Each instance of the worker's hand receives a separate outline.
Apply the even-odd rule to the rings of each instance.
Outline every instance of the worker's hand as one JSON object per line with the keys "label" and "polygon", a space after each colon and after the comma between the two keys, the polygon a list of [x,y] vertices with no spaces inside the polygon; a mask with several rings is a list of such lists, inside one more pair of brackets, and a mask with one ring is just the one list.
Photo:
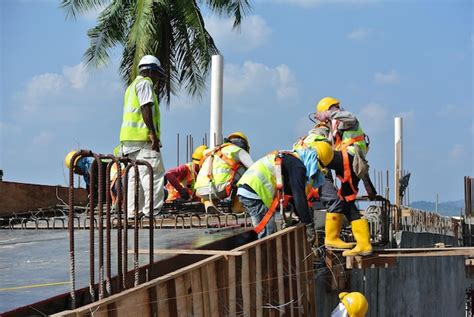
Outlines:
{"label": "worker's hand", "polygon": [[320,121],[326,121],[330,119],[331,111],[327,110],[328,111],[320,112],[316,113],[315,118]]}
{"label": "worker's hand", "polygon": [[179,193],[182,199],[187,200],[185,201],[189,200],[190,197],[188,192],[187,189],[183,188],[180,191],[179,189]]}
{"label": "worker's hand", "polygon": [[310,223],[305,225],[306,227],[306,235],[308,243],[312,246],[316,240],[316,231],[314,227],[314,223]]}
{"label": "worker's hand", "polygon": [[160,149],[161,145],[160,141],[156,135],[155,133],[149,133],[149,138],[150,136],[152,150],[159,152],[160,152]]}

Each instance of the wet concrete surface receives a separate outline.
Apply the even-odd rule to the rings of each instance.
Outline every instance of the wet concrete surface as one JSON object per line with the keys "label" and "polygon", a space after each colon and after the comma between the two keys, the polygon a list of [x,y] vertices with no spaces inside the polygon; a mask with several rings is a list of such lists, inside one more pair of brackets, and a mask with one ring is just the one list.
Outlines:
{"label": "wet concrete surface", "polygon": [[[70,284],[9,290],[4,289],[24,286],[62,282],[68,282],[70,278],[69,259],[69,238],[67,230],[0,230],[0,312],[4,312],[60,294],[69,292]],[[203,229],[163,229],[154,231],[154,247],[163,249],[168,248],[195,248],[216,240],[235,234],[241,230],[230,230],[209,234]],[[89,231],[79,229],[75,234],[76,278],[76,290],[89,285]],[[116,275],[117,268],[116,251],[116,231],[112,231],[112,275]],[[140,230],[140,248],[148,248],[148,230]],[[148,254],[143,254],[139,256],[140,265],[146,264],[148,260]],[[95,238],[96,245],[95,252],[96,269],[95,278],[98,282],[97,259],[97,234]],[[129,230],[129,250],[133,248],[133,230]],[[133,269],[133,254],[128,254],[128,268]],[[155,261],[168,257],[173,255],[155,255]],[[105,231],[104,233],[104,251],[105,249]]]}

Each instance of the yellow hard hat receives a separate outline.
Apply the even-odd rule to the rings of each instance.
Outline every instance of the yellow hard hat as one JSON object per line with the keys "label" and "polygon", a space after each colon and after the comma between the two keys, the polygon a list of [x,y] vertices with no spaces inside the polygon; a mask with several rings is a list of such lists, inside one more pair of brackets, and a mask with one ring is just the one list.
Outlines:
{"label": "yellow hard hat", "polygon": [[208,149],[209,148],[205,145],[199,145],[194,151],[192,155],[192,160],[198,163],[202,160],[204,153],[204,151]]}
{"label": "yellow hard hat", "polygon": [[346,309],[349,317],[364,317],[368,309],[368,303],[365,297],[362,293],[358,292],[353,292],[349,293],[345,292],[339,293],[339,297]]}
{"label": "yellow hard hat", "polygon": [[315,150],[316,150],[318,157],[318,159],[324,167],[328,165],[333,159],[334,155],[333,149],[332,149],[331,145],[326,142],[322,141],[318,141],[314,142],[311,142],[309,146]]}
{"label": "yellow hard hat", "polygon": [[[70,151],[66,156],[64,161],[65,163],[65,165],[69,170],[70,166],[70,162],[72,158],[77,152],[76,150],[72,150],[74,151]],[[76,164],[80,157],[81,156],[77,156],[74,162],[74,166]]]}
{"label": "yellow hard hat", "polygon": [[247,146],[247,152],[250,152],[250,146],[248,140],[248,139],[244,133],[240,132],[233,132],[227,136],[227,139],[238,138],[239,138],[245,141]]}
{"label": "yellow hard hat", "polygon": [[325,97],[320,100],[317,105],[317,112],[323,112],[328,110],[331,106],[335,105],[339,105],[340,101],[336,99],[328,96],[329,97]]}

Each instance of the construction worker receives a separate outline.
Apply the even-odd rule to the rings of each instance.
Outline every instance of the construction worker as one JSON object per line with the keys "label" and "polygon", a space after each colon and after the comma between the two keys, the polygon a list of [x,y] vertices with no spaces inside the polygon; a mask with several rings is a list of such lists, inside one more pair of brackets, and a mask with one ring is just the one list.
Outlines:
{"label": "construction worker", "polygon": [[250,215],[254,226],[259,238],[276,232],[276,226],[274,212],[278,205],[282,206],[284,195],[292,195],[296,212],[301,222],[306,224],[307,240],[312,243],[315,239],[315,232],[312,213],[309,208],[306,196],[306,186],[309,182],[313,188],[318,188],[324,180],[322,169],[320,164],[324,165],[332,160],[333,152],[330,145],[324,142],[316,142],[314,149],[305,149],[294,151],[275,151],[267,155],[256,162],[250,167],[237,184],[238,188],[237,194],[241,203]]}
{"label": "construction worker", "polygon": [[[87,190],[89,190],[90,182],[90,174],[95,158],[93,157],[85,157],[77,156],[73,164],[73,172],[78,175],[81,175],[86,185]],[[66,156],[64,161],[66,168],[70,169],[71,165],[70,165],[72,157],[78,152],[75,150],[71,150]]]}
{"label": "construction worker", "polygon": [[[165,75],[157,57],[150,55],[144,55],[138,63],[139,74],[128,87],[125,93],[123,119],[120,134],[121,149],[120,154],[134,160],[145,160],[151,165],[153,176],[153,210],[150,215],[149,204],[150,200],[149,193],[149,184],[150,172],[146,166],[139,166],[139,215],[151,216],[161,210],[164,199],[164,168],[160,150],[161,145],[160,138],[160,112],[158,99],[155,89],[158,83]],[[132,168],[129,174],[127,207],[128,217],[133,218],[135,213],[134,200],[135,188],[134,184],[136,176]]]}
{"label": "construction worker", "polygon": [[242,175],[253,163],[253,161],[249,154],[250,147],[247,137],[241,132],[235,132],[230,134],[224,139],[224,143],[205,153],[203,165],[198,174],[195,185],[196,195],[202,199],[205,205],[206,212],[211,213],[217,213],[220,211],[215,207],[216,201],[231,197],[235,194],[235,185]]}
{"label": "construction worker", "polygon": [[365,297],[362,293],[358,292],[350,292],[352,293],[345,292],[341,292],[339,295],[340,302],[338,306],[331,312],[331,317],[365,317],[368,310],[368,303]]}
{"label": "construction worker", "polygon": [[[369,225],[366,219],[361,218],[360,213],[355,203],[358,192],[358,184],[362,176],[365,185],[367,182],[371,184],[368,174],[368,166],[364,156],[367,154],[369,143],[357,119],[352,113],[342,110],[339,101],[332,97],[325,97],[318,102],[317,107],[316,119],[330,127],[330,133],[328,137],[328,141],[332,142],[334,149],[334,159],[325,166],[336,171],[336,176],[341,180],[341,187],[337,194],[339,197],[336,208],[327,214],[326,221],[326,233],[325,244],[338,248],[344,249],[350,246],[340,239],[339,235],[342,224],[342,216],[337,209],[341,208],[341,210],[347,217],[351,224],[352,230],[357,243],[354,249],[342,252],[344,256],[353,255],[368,255],[372,253],[372,248],[370,241]],[[369,196],[375,195],[375,189],[371,190],[366,186]],[[331,192],[330,186],[327,186],[327,192]],[[334,196],[333,192],[329,195]]]}
{"label": "construction worker", "polygon": [[206,145],[199,145],[194,151],[192,155],[192,162],[186,163],[167,171],[165,175],[167,182],[166,188],[168,192],[168,201],[173,201],[177,199],[181,199],[187,201],[194,198],[194,185],[199,171],[203,161],[203,154],[207,147]]}

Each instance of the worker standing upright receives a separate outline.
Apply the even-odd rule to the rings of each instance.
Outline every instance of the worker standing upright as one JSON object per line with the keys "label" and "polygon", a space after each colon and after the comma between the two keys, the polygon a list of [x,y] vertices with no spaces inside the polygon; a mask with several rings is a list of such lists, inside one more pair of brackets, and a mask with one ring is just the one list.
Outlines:
{"label": "worker standing upright", "polygon": [[276,232],[274,213],[278,205],[284,203],[285,194],[292,196],[297,214],[301,222],[306,225],[307,238],[310,243],[314,242],[315,234],[313,215],[308,205],[306,194],[306,186],[309,182],[314,189],[320,186],[324,178],[320,163],[324,165],[331,161],[333,152],[329,144],[322,142],[316,142],[314,149],[305,149],[294,151],[275,151],[256,161],[242,177],[238,183],[238,189],[237,193],[240,201],[250,215],[251,219],[259,238]]}
{"label": "worker standing upright", "polygon": [[[358,192],[358,185],[361,174],[368,179],[368,167],[365,157],[367,153],[369,142],[357,118],[351,113],[342,109],[339,100],[332,97],[325,97],[318,102],[317,107],[316,119],[327,124],[330,129],[330,133],[329,138],[333,145],[334,149],[334,158],[326,167],[335,170],[337,176],[341,182],[341,187],[338,192],[338,195],[343,204],[343,212],[351,223],[352,230],[357,244],[352,250],[344,251],[343,256],[354,255],[368,255],[372,253],[372,247],[370,241],[369,225],[366,219],[361,218],[360,213],[355,203]],[[333,219],[334,226],[326,227],[326,236],[330,241],[334,236],[333,227],[340,230],[340,222],[342,223],[342,216],[332,212],[329,217]],[[374,195],[374,192],[368,192],[369,195]]]}
{"label": "worker standing upright", "polygon": [[173,201],[177,199],[181,199],[186,201],[195,198],[194,193],[194,187],[196,179],[203,162],[203,154],[207,147],[206,145],[199,145],[194,151],[192,155],[192,162],[186,163],[167,171],[165,175],[167,182],[166,188],[168,192],[168,196],[167,201]]}
{"label": "worker standing upright", "polygon": [[211,213],[217,213],[219,212],[215,206],[218,201],[227,198],[232,198],[235,194],[235,185],[242,175],[253,163],[253,161],[249,154],[250,148],[247,137],[241,132],[235,132],[230,134],[224,139],[224,143],[206,152],[204,156],[204,161],[202,167],[199,172],[195,183],[196,195],[202,199],[205,205],[206,212]]}
{"label": "worker standing upright", "polygon": [[[160,150],[161,145],[160,138],[160,112],[158,99],[155,88],[160,79],[165,75],[157,57],[150,55],[144,55],[138,64],[139,74],[128,87],[125,93],[123,119],[120,134],[121,154],[133,160],[144,160],[151,164],[153,176],[153,210],[151,215],[148,207],[150,202],[149,191],[149,169],[145,166],[139,166],[139,215],[152,216],[161,210],[164,198],[164,168]],[[134,217],[135,174],[132,168],[129,174],[128,183],[128,218]]]}

